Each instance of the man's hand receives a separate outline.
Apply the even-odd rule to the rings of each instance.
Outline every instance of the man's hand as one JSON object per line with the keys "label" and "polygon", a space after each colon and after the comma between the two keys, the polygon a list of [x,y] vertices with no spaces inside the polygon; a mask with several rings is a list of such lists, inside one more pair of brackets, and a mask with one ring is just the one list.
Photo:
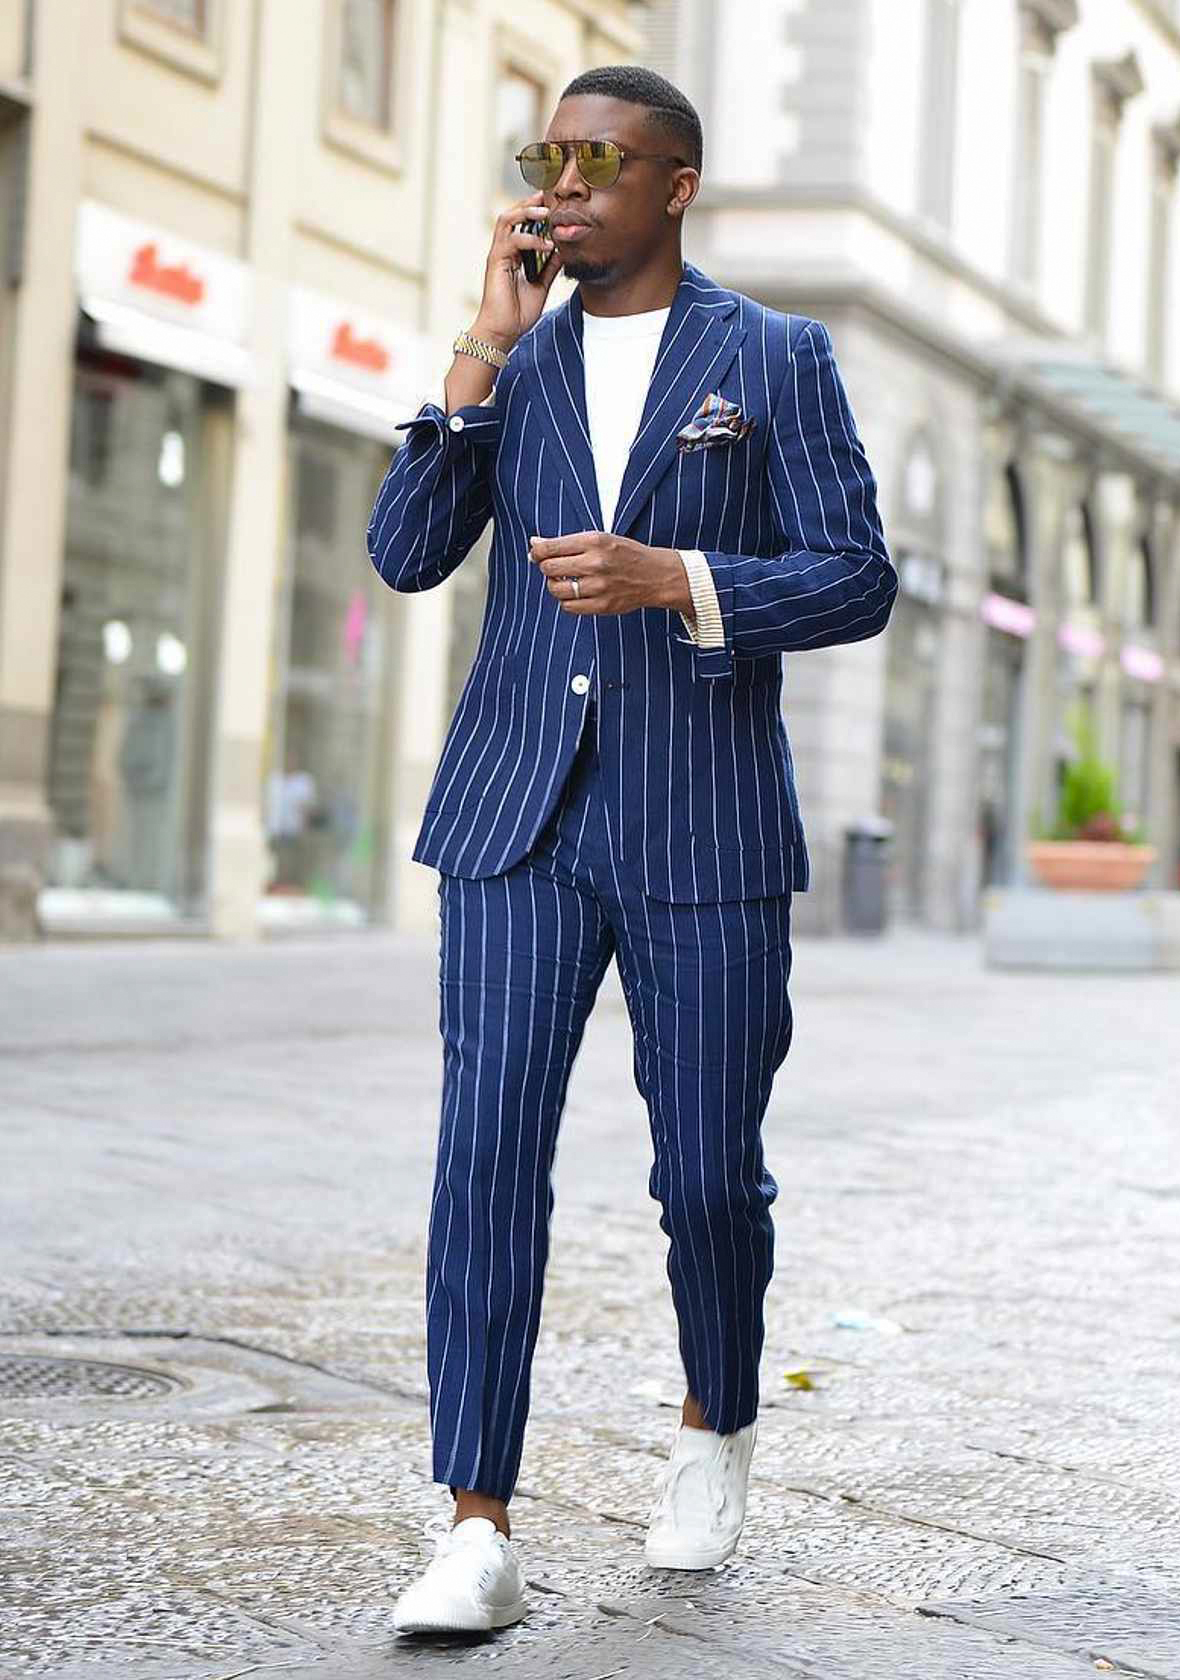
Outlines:
{"label": "man's hand", "polygon": [[[576,614],[623,614],[644,607],[663,607],[693,614],[693,602],[684,564],[677,549],[650,546],[603,531],[582,531],[551,538],[530,537],[530,557],[545,576],[548,589],[563,610]],[[579,579],[578,598],[573,595],[570,577]]]}

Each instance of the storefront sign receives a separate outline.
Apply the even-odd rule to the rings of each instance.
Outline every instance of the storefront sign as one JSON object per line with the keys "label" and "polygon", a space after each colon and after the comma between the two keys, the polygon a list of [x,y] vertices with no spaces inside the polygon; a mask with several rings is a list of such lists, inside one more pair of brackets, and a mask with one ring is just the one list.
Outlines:
{"label": "storefront sign", "polygon": [[981,615],[986,623],[993,628],[1021,638],[1027,638],[1033,631],[1036,621],[1035,611],[1025,604],[993,592],[986,595],[981,602]]}
{"label": "storefront sign", "polygon": [[219,383],[244,384],[252,374],[248,346],[253,288],[249,271],[243,263],[89,200],[79,206],[76,237],[75,268],[82,309],[96,322],[100,342],[131,356],[180,368]]}
{"label": "storefront sign", "polygon": [[1162,658],[1153,650],[1138,645],[1128,644],[1121,649],[1120,662],[1123,669],[1128,675],[1140,681],[1151,683],[1158,682],[1164,674],[1164,664]]}
{"label": "storefront sign", "polygon": [[390,441],[401,439],[394,425],[416,413],[435,370],[430,342],[421,333],[395,322],[360,311],[348,303],[297,285],[290,294],[289,340],[292,384],[305,411],[343,427]]}

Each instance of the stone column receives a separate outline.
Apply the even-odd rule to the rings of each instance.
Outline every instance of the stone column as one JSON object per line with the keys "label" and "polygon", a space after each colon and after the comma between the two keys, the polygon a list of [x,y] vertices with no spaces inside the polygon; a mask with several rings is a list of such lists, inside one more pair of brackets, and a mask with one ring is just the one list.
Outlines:
{"label": "stone column", "polygon": [[261,811],[261,783],[277,578],[284,527],[282,512],[287,482],[287,298],[297,177],[292,165],[305,116],[300,79],[272,73],[271,67],[285,62],[286,0],[260,0],[255,22],[252,154],[248,166],[249,208],[245,257],[254,269],[255,297],[251,344],[256,367],[256,381],[238,393],[228,520],[210,822],[209,915],[214,934],[239,941],[258,937],[257,902],[265,883],[267,858]]}
{"label": "stone column", "polygon": [[0,518],[0,938],[31,938],[36,934],[35,895],[44,880],[54,823],[46,802],[47,754],[53,703],[66,507],[76,305],[73,278],[74,226],[81,181],[84,0],[59,0],[36,8],[37,31],[20,284],[8,317],[11,340],[5,424],[0,432],[4,494]]}
{"label": "stone column", "polygon": [[1099,605],[1106,648],[1100,667],[1097,686],[1096,720],[1099,751],[1112,764],[1118,766],[1122,741],[1121,712],[1123,682],[1119,656],[1124,632],[1124,605],[1129,569],[1134,553],[1138,515],[1134,481],[1129,474],[1105,471],[1097,479],[1095,506],[1098,518],[1100,562]]}
{"label": "stone column", "polygon": [[1014,830],[1015,835],[1014,880],[1019,884],[1030,880],[1025,850],[1035,816],[1050,826],[1054,815],[1049,803],[1050,780],[1048,772],[1056,714],[1057,630],[1060,617],[1060,559],[1064,513],[1075,490],[1074,470],[1056,454],[1034,447],[1027,437],[1021,445],[1027,505],[1028,564],[1030,600],[1036,614],[1036,625],[1027,647]]}
{"label": "stone column", "polygon": [[1150,877],[1151,883],[1164,891],[1180,888],[1177,871],[1180,866],[1180,520],[1169,509],[1161,515],[1156,535],[1156,620],[1165,673],[1155,688],[1152,709],[1151,760],[1149,768],[1149,802],[1145,824],[1148,841],[1157,847],[1158,856]]}
{"label": "stone column", "polygon": [[[437,923],[437,875],[410,856],[449,719],[446,688],[453,602],[450,580],[429,590],[403,597],[391,754],[392,787],[389,870],[389,920],[399,931],[430,933]],[[426,200],[421,252],[424,276],[419,328],[439,347],[433,389],[440,387],[453,357],[449,347],[457,331],[472,324],[482,290],[482,274],[492,230],[485,176],[478,170],[451,170],[444,176],[428,166],[423,184]],[[471,98],[471,62],[489,62],[490,44],[483,38],[487,23],[468,6],[440,2],[431,14],[436,32],[432,52],[433,95],[423,103],[434,133],[422,137],[424,153],[429,139],[432,157],[446,160],[477,155],[485,117],[484,104]],[[482,230],[473,245],[471,229]]]}
{"label": "stone column", "polygon": [[960,447],[945,452],[946,490],[946,589],[941,608],[937,717],[933,724],[933,753],[926,857],[924,861],[923,922],[946,931],[963,932],[977,925],[980,864],[977,813],[979,779],[978,732],[982,704],[985,633],[979,610],[985,571],[983,534],[987,460],[978,406],[968,407],[968,396],[955,420]]}

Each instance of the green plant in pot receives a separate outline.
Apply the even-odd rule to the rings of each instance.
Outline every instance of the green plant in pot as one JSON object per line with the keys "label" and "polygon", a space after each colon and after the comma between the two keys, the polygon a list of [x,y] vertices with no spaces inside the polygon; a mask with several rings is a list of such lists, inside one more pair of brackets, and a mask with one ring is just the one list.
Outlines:
{"label": "green plant in pot", "polygon": [[1094,723],[1088,707],[1076,706],[1070,724],[1077,755],[1067,766],[1061,787],[1056,821],[1048,837],[1035,839],[1028,848],[1031,867],[1043,885],[1078,890],[1124,890],[1139,885],[1156,856],[1154,848],[1142,843],[1142,833],[1127,829],[1115,791],[1116,771],[1098,753]]}

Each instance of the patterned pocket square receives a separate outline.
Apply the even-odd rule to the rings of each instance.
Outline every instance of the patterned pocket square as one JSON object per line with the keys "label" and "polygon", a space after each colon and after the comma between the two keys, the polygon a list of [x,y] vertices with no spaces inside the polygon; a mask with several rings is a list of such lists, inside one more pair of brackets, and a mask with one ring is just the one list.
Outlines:
{"label": "patterned pocket square", "polygon": [[708,392],[705,396],[692,418],[676,435],[678,449],[688,450],[739,441],[747,436],[755,425],[755,417],[743,418],[739,404],[723,397],[720,392]]}

